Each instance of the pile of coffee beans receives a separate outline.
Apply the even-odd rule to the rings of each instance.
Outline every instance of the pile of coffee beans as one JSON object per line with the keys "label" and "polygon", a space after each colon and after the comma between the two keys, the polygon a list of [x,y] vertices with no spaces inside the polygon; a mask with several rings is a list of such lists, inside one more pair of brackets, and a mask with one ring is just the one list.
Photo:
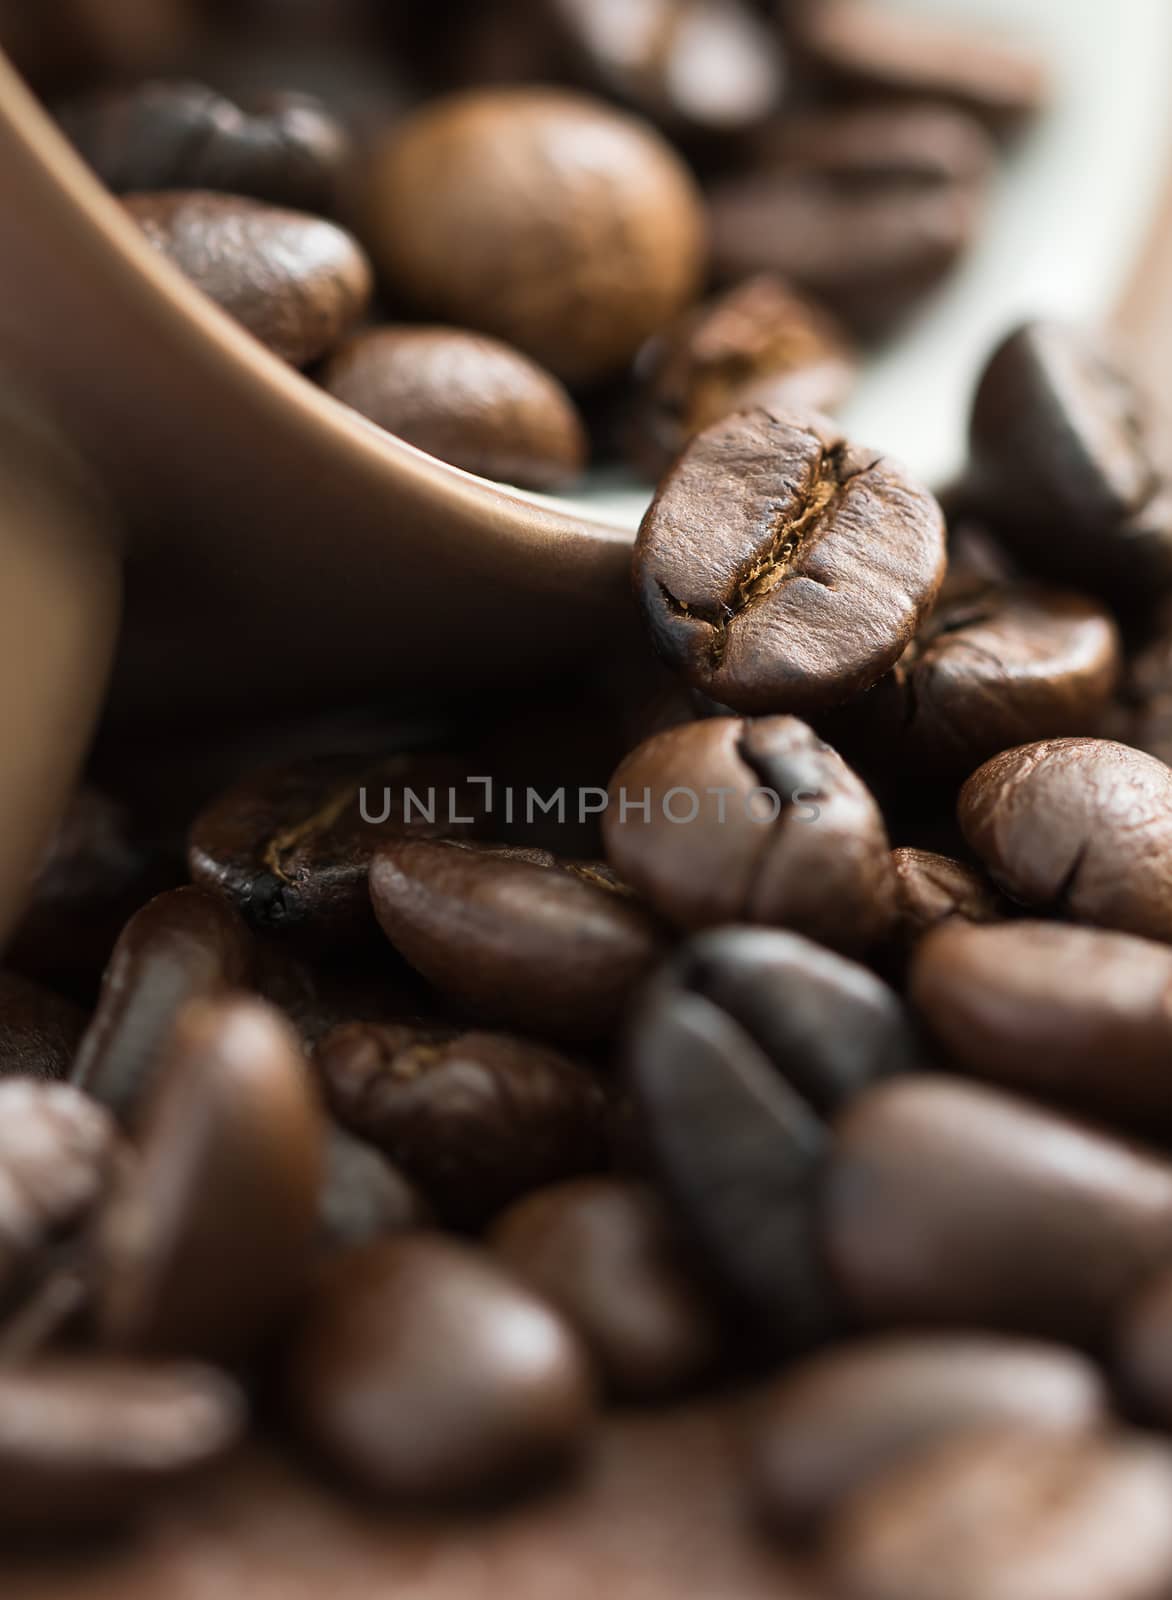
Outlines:
{"label": "pile of coffee beans", "polygon": [[[588,1482],[605,1412],[737,1393],[751,1424],[739,1451],[740,1540],[790,1551],[822,1594],[857,1600],[1155,1600],[1172,1592],[1172,970],[1172,434],[1103,336],[1041,322],[1012,331],[976,378],[969,471],[940,498],[823,414],[848,388],[856,336],[891,326],[942,275],[972,234],[993,152],[1041,103],[1042,76],[1019,56],[896,22],[860,1],[657,0],[644,6],[497,0],[465,7],[300,6],[283,42],[326,71],[335,46],[388,70],[342,73],[358,100],[307,101],[305,80],[242,82],[265,4],[190,12],[204,50],[157,66],[235,59],[242,77],[131,82],[95,7],[89,61],[41,63],[46,83],[79,89],[62,121],[153,242],[268,345],[380,424],[475,471],[551,488],[582,470],[590,426],[613,440],[616,403],[659,486],[632,553],[641,641],[600,641],[577,672],[488,703],[476,683],[440,731],[392,723],[378,703],[287,721],[102,734],[0,971],[0,1541],[144,1525],[257,1433],[359,1502],[428,1518]],[[375,293],[400,322],[367,323]]]}
{"label": "pile of coffee beans", "polygon": [[[705,427],[750,406],[831,412],[850,395],[863,348],[896,332],[948,275],[978,235],[1003,151],[1047,103],[1047,74],[1027,50],[924,23],[913,26],[862,0],[443,0],[433,7],[340,0],[288,5],[170,0],[180,27],[155,39],[156,77],[106,67],[126,25],[92,23],[88,63],[39,60],[29,34],[10,29],[13,46],[50,95],[65,134],[159,250],[254,336],[373,424],[460,468],[532,490],[572,489],[589,464],[623,466],[651,483]],[[83,0],[46,0],[65,26]]]}

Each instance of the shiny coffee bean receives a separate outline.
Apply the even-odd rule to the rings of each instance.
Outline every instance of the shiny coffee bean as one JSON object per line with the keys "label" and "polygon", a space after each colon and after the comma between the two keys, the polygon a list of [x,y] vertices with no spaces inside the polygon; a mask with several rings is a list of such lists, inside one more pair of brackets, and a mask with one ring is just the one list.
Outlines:
{"label": "shiny coffee bean", "polygon": [[869,791],[839,757],[796,718],[780,717],[755,720],[720,718],[685,725],[653,737],[628,756],[613,776],[603,828],[607,854],[616,870],[671,922],[691,930],[734,922],[783,926],[846,953],[864,952],[889,925],[893,907],[892,869],[883,819]]}
{"label": "shiny coffee bean", "polygon": [[73,993],[87,994],[106,964],[124,922],[152,895],[175,881],[172,863],[156,859],[136,836],[128,810],[103,791],[84,786],[73,794],[32,886],[25,909],[8,945],[7,960],[21,971]]}
{"label": "shiny coffee bean", "polygon": [[15,973],[0,970],[0,1077],[21,1076],[50,1081],[68,1078],[78,1045],[86,1026],[86,1014],[70,1001]]}
{"label": "shiny coffee bean", "polygon": [[936,502],[889,459],[849,444],[828,422],[759,410],[718,422],[695,438],[664,480],[641,526],[635,550],[635,583],[658,652],[687,682],[717,702],[743,712],[808,712],[840,703],[869,688],[895,664],[914,636],[940,590],[945,558],[943,518]]}
{"label": "shiny coffee bean", "polygon": [[892,990],[869,970],[795,934],[767,929],[726,928],[703,933],[685,942],[672,958],[665,980],[709,1000],[743,1029],[790,1084],[820,1113],[829,1113],[872,1080],[916,1066],[919,1046],[902,1003]]}
{"label": "shiny coffee bean", "polygon": [[946,277],[978,234],[996,152],[981,127],[967,116],[936,106],[889,107],[866,107],[810,114],[784,122],[759,171],[720,179],[709,194],[715,265],[721,277],[734,280],[762,271],[779,273],[822,302],[865,337],[888,332]]}
{"label": "shiny coffee bean", "polygon": [[274,1011],[248,995],[189,1001],[172,1028],[162,1075],[143,1116],[138,1164],[128,1170],[111,1200],[101,1228],[104,1276],[98,1322],[107,1345],[148,1353],[231,1360],[246,1356],[271,1329],[303,1281],[316,1222],[324,1134],[308,1068],[296,1038]]}
{"label": "shiny coffee bean", "polygon": [[317,1046],[315,1058],[327,1097],[336,1115],[360,1137],[379,1147],[417,1184],[446,1220],[462,1224],[477,1223],[530,1189],[604,1165],[608,1107],[605,1091],[589,1070],[546,1047],[506,1035],[475,1033],[438,1039],[409,1028],[352,1024],[332,1031]]}
{"label": "shiny coffee bean", "polygon": [[913,773],[942,778],[961,778],[998,752],[1041,738],[1097,733],[1121,672],[1120,643],[1113,619],[1101,606],[1083,596],[1040,588],[1012,588],[962,581],[946,587],[940,604],[885,678],[870,695],[843,710],[827,731],[851,749],[860,737],[879,765],[898,761]]}
{"label": "shiny coffee bean", "polygon": [[952,1061],[967,1071],[1036,1097],[1082,1108],[1109,1121],[1148,1130],[1172,1126],[1172,1011],[1172,950],[1168,946],[1102,930],[1026,921],[981,928],[956,920],[928,935],[919,946],[911,971],[910,994],[917,1009]]}
{"label": "shiny coffee bean", "polygon": [[429,1206],[421,1193],[377,1148],[332,1125],[326,1133],[324,1167],[318,1206],[318,1241],[328,1250],[350,1249],[393,1234],[428,1227],[433,1220]]}
{"label": "shiny coffee bean", "polygon": [[367,882],[372,856],[380,841],[406,834],[463,831],[478,824],[483,806],[481,792],[468,784],[459,761],[443,756],[409,754],[374,758],[342,756],[311,759],[252,773],[217,797],[196,818],[189,833],[188,864],[193,880],[227,899],[255,929],[289,934],[327,949],[376,934],[370,910]]}
{"label": "shiny coffee bean", "polygon": [[14,1078],[0,1081],[0,1312],[8,1311],[53,1265],[53,1252],[78,1241],[95,1218],[112,1182],[121,1149],[115,1126],[103,1108],[69,1085]]}
{"label": "shiny coffee bean", "polygon": [[1016,901],[1072,920],[1172,942],[1172,772],[1163,762],[1123,745],[1105,740],[1070,738],[1034,743],[996,756],[976,771],[961,790],[958,813],[966,839],[1001,887]]}
{"label": "shiny coffee bean", "polygon": [[846,334],[825,310],[799,295],[776,275],[760,274],[694,309],[648,343],[639,356],[634,449],[638,464],[657,482],[694,435],[734,413],[760,407],[771,411],[832,412],[847,399],[855,384],[857,360]]}
{"label": "shiny coffee bean", "polygon": [[660,958],[663,934],[651,913],[604,864],[562,861],[544,851],[409,839],[385,843],[377,852],[370,871],[370,894],[379,923],[393,945],[427,981],[474,1016],[537,1033],[571,1039],[600,1038],[612,1033],[638,984]]}
{"label": "shiny coffee bean", "polygon": [[756,1497],[769,1522],[782,1531],[802,1535],[817,1527],[849,1497],[922,1451],[963,1431],[1011,1425],[1068,1437],[1099,1428],[1111,1413],[1104,1382],[1089,1361],[1062,1346],[963,1334],[955,1336],[898,1335],[840,1346],[809,1359],[779,1380],[754,1415],[753,1474]]}
{"label": "shiny coffee bean", "polygon": [[903,952],[911,951],[929,931],[953,919],[979,925],[1003,922],[1010,908],[981,872],[945,855],[912,847],[901,847],[892,852],[895,880],[896,913],[893,939]]}
{"label": "shiny coffee bean", "polygon": [[1030,323],[1009,336],[994,353],[981,379],[971,418],[969,495],[1024,567],[1060,582],[1110,596],[1172,581],[1172,458],[1170,443],[1149,402],[1109,343],[1056,323]]}
{"label": "shiny coffee bean", "polygon": [[336,206],[340,181],[352,155],[349,136],[325,108],[304,95],[271,95],[243,108],[201,83],[181,80],[149,80],[133,86],[99,90],[62,108],[58,116],[64,131],[105,184],[116,193],[181,189],[221,191],[312,212],[330,212]]}
{"label": "shiny coffee bean", "polygon": [[48,1535],[143,1520],[165,1497],[172,1497],[226,1458],[245,1433],[246,1397],[226,1375],[200,1366],[143,1366],[90,1357],[0,1371],[0,1524],[14,1531],[36,1530]]}
{"label": "shiny coffee bean", "polygon": [[383,1242],[339,1259],[324,1271],[290,1348],[286,1371],[286,1400],[290,1413],[309,1442],[356,1488],[393,1500],[436,1502],[497,1496],[570,1460],[582,1446],[592,1413],[592,1376],[582,1349],[560,1317],[498,1269],[487,1255],[434,1235],[420,1234]]}
{"label": "shiny coffee bean", "polygon": [[678,1216],[715,1280],[770,1344],[784,1350],[817,1342],[835,1327],[838,1312],[822,1265],[813,1200],[829,1147],[828,1130],[737,1023],[708,1000],[666,984],[655,985],[633,1022],[627,1048],[628,1070],[646,1146]]}
{"label": "shiny coffee bean", "polygon": [[866,1489],[833,1520],[826,1534],[827,1581],[843,1600],[1037,1600],[1154,1600],[1172,1584],[1172,1454],[1161,1441],[1119,1431],[1067,1439],[1056,1433],[1017,1429],[960,1437],[914,1457]]}
{"label": "shiny coffee bean", "polygon": [[910,17],[863,0],[820,0],[797,10],[796,36],[803,57],[824,80],[830,92],[868,101],[893,98],[949,104],[978,118],[997,134],[1015,134],[1044,108],[1048,95],[1047,73],[1042,61],[1021,48],[975,31],[935,25],[929,16]]}
{"label": "shiny coffee bean", "polygon": [[565,91],[527,87],[475,91],[434,102],[396,126],[375,156],[367,180],[365,236],[391,285],[426,314],[503,338],[567,382],[586,383],[619,372],[648,337],[677,316],[694,297],[704,270],[704,220],[694,182],[674,151],[643,123],[590,98]]}
{"label": "shiny coffee bean", "polygon": [[498,340],[457,329],[397,326],[377,328],[358,335],[333,357],[321,379],[328,392],[380,427],[442,460],[490,479],[546,491],[563,488],[582,474],[589,449],[584,427],[571,398],[559,382],[529,359]]}
{"label": "shiny coffee bean", "polygon": [[669,1212],[652,1189],[631,1180],[601,1177],[580,1179],[539,1191],[513,1205],[495,1224],[489,1239],[493,1249],[513,1272],[560,1311],[583,1339],[610,1389],[620,1396],[657,1401],[691,1387],[714,1366],[721,1341],[714,1316],[691,1276]]}
{"label": "shiny coffee bean", "polygon": [[776,110],[783,99],[787,77],[780,37],[755,11],[750,0],[657,0],[635,7],[620,0],[545,0],[545,9],[573,68],[601,92],[621,99],[681,136],[727,136],[758,126]]}
{"label": "shiny coffee bean", "polygon": [[126,209],[153,246],[223,310],[274,353],[296,366],[305,366],[335,349],[367,307],[372,291],[372,270],[359,244],[349,233],[323,219],[266,205],[258,201],[199,190],[176,190],[132,195],[125,200]]}
{"label": "shiny coffee bean", "polygon": [[247,929],[232,909],[215,896],[197,887],[185,887],[158,896],[133,916],[121,934],[104,976],[98,1007],[79,1048],[73,1078],[80,1087],[110,1109],[123,1122],[132,1123],[160,1065],[177,1014],[186,1001],[250,983],[255,967],[255,950]]}
{"label": "shiny coffee bean", "polygon": [[1162,1262],[1172,1257],[1172,1165],[1163,1158],[1000,1091],[942,1077],[907,1075],[876,1086],[854,1100],[839,1119],[821,1201],[821,1240],[837,1290],[853,1316],[870,1325],[966,1325],[1097,1343],[1103,1339],[1124,1301]]}

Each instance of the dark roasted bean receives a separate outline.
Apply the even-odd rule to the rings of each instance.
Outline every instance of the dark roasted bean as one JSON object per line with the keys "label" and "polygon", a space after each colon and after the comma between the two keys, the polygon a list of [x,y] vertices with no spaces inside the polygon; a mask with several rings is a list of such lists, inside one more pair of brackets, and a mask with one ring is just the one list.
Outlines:
{"label": "dark roasted bean", "polygon": [[839,1120],[821,1202],[821,1239],[837,1289],[851,1313],[868,1324],[906,1326],[944,1324],[1002,1329],[1094,1343],[1102,1341],[1127,1297],[1172,1253],[1172,1166],[1165,1159],[1015,1097],[975,1084],[913,1073],[878,1085],[851,1102]]}
{"label": "dark roasted bean", "polygon": [[961,791],[958,814],[966,839],[999,884],[1015,900],[1074,920],[1172,942],[1172,772],[1164,763],[1124,745],[1105,740],[1070,738],[1036,742],[994,757],[975,772]]}
{"label": "dark roasted bean", "polygon": [[372,293],[372,270],[359,244],[348,232],[323,219],[265,205],[258,201],[200,190],[172,190],[128,196],[123,204],[152,245],[221,308],[277,355],[296,366],[305,366],[336,349],[366,308]]}
{"label": "dark roasted bean", "polygon": [[780,716],[755,721],[721,718],[683,725],[651,738],[625,759],[612,778],[604,829],[607,853],[616,870],[671,922],[693,929],[734,922],[785,926],[846,953],[864,952],[889,925],[893,909],[893,873],[882,816],[869,791],[839,757],[798,720]]}
{"label": "dark roasted bean", "polygon": [[202,84],[180,80],[154,80],[126,88],[105,89],[68,104],[58,113],[65,132],[103,181],[117,193],[179,189],[222,191],[313,212],[332,212],[337,201],[340,182],[352,152],[347,133],[322,106],[307,96],[292,94],[262,97],[243,108]]}
{"label": "dark roasted bean", "polygon": [[250,1353],[295,1296],[307,1268],[316,1220],[322,1161],[321,1119],[306,1062],[295,1037],[274,1011],[248,996],[189,1001],[173,1027],[158,1085],[142,1118],[139,1163],[128,1169],[112,1198],[101,1227],[104,1273],[99,1321],[107,1345],[144,1352],[232,1360]]}
{"label": "dark roasted bean", "polygon": [[422,841],[411,838],[385,844],[377,853],[370,872],[370,891],[378,921],[394,946],[430,983],[473,1015],[533,1032],[572,1039],[604,1037],[613,1032],[635,987],[654,965],[661,952],[662,932],[650,912],[603,863],[560,861],[546,851]]}
{"label": "dark roasted bean", "polygon": [[659,653],[694,687],[721,704],[746,712],[809,712],[837,704],[870,688],[905,651],[938,594],[945,562],[943,517],[936,502],[887,458],[851,445],[828,422],[757,410],[715,424],[696,437],[664,480],[639,530],[634,581]]}
{"label": "dark roasted bean", "polygon": [[753,1462],[756,1497],[770,1522],[783,1531],[803,1535],[818,1527],[843,1501],[920,1451],[963,1431],[1013,1426],[1071,1436],[1102,1426],[1111,1410],[1104,1382],[1089,1361],[1062,1346],[968,1335],[930,1337],[899,1335],[841,1346],[811,1358],[785,1375],[755,1410]]}
{"label": "dark roasted bean", "polygon": [[285,1377],[288,1410],[310,1442],[358,1488],[391,1499],[430,1502],[499,1495],[513,1486],[558,1466],[580,1449],[590,1419],[593,1391],[588,1363],[570,1331],[554,1313],[495,1266],[487,1256],[437,1236],[422,1234],[386,1241],[341,1258],[324,1272],[292,1343]]}
{"label": "dark roasted bean", "polygon": [[796,118],[784,123],[759,172],[721,179],[710,195],[715,264],[721,276],[734,280],[762,270],[780,273],[829,306],[860,333],[870,337],[890,330],[945,278],[974,239],[982,219],[995,151],[979,125],[963,114],[935,106],[851,109]]}
{"label": "dark roasted bean", "polygon": [[163,1058],[178,1010],[189,1000],[248,983],[254,972],[255,951],[247,929],[232,909],[215,896],[194,886],[161,894],[135,914],[122,932],[105,973],[98,1008],[82,1041],[75,1066],[74,1080],[125,1122],[133,1122]]}
{"label": "dark roasted bean", "polygon": [[317,1045],[316,1060],[328,1099],[337,1116],[361,1137],[378,1146],[418,1184],[443,1217],[457,1223],[478,1223],[529,1189],[602,1166],[605,1156],[607,1097],[601,1085],[587,1069],[548,1048],[506,1035],[475,1033],[440,1039],[410,1028],[353,1024],[336,1029]]}
{"label": "dark roasted bean", "polygon": [[571,398],[559,382],[526,357],[495,339],[457,329],[399,326],[378,328],[358,335],[334,356],[320,379],[330,393],[380,427],[444,461],[482,476],[539,490],[561,489],[582,474],[588,449],[584,427]]}
{"label": "dark roasted bean", "polygon": [[616,1178],[584,1178],[539,1191],[518,1202],[495,1223],[489,1242],[512,1271],[565,1316],[584,1340],[608,1385],[619,1395],[659,1400],[692,1386],[714,1366],[721,1336],[712,1313],[691,1275],[669,1213],[657,1195],[643,1184]]}
{"label": "dark roasted bean", "polygon": [[45,1080],[60,1080],[69,1076],[76,1050],[86,1026],[86,1014],[70,1001],[17,974],[0,970],[0,1078],[19,1075]]}

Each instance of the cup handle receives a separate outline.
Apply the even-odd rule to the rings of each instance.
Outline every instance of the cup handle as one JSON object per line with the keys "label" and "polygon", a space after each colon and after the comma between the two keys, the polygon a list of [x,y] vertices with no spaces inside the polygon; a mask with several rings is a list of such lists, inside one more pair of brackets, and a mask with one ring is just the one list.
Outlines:
{"label": "cup handle", "polygon": [[[15,923],[89,743],[107,682],[118,626],[121,596],[121,551],[115,518],[76,457],[36,412],[13,400],[10,394],[0,405],[0,949]],[[8,388],[0,374],[0,396]]]}

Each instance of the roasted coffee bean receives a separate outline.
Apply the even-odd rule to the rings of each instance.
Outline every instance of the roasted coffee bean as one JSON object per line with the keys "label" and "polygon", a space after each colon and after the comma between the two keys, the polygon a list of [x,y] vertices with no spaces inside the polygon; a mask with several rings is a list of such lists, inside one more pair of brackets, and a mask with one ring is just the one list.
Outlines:
{"label": "roasted coffee bean", "polygon": [[882,817],[868,790],[840,758],[797,719],[779,716],[755,721],[721,718],[685,725],[653,737],[628,756],[613,776],[603,830],[608,854],[616,870],[671,922],[694,929],[734,922],[784,926],[847,954],[866,950],[888,926],[893,908],[893,874]]}
{"label": "roasted coffee bean", "polygon": [[0,1311],[8,1311],[53,1264],[50,1255],[57,1247],[77,1240],[95,1217],[111,1183],[119,1155],[119,1142],[113,1122],[100,1106],[68,1085],[15,1078],[0,1081]]}
{"label": "roasted coffee bean", "polygon": [[1163,762],[1121,744],[1083,737],[1036,742],[996,756],[974,773],[961,791],[958,814],[966,839],[1001,887],[1015,900],[1073,920],[1172,942],[1172,772]]}
{"label": "roasted coffee bean", "polygon": [[681,312],[694,296],[703,274],[704,226],[699,196],[678,156],[647,126],[585,96],[540,87],[474,91],[434,103],[396,127],[373,160],[368,179],[366,236],[384,274],[412,303],[442,320],[502,337],[566,381],[586,383],[621,370],[647,338]]}
{"label": "roasted coffee bean", "polygon": [[1172,1427],[1172,1269],[1165,1267],[1146,1284],[1123,1309],[1116,1332],[1114,1352],[1118,1380],[1128,1400],[1141,1409],[1143,1415],[1162,1428]]}
{"label": "roasted coffee bean", "polygon": [[468,783],[461,762],[444,756],[406,754],[380,758],[334,757],[308,760],[252,773],[211,802],[194,821],[189,835],[188,864],[194,881],[225,897],[255,928],[269,932],[287,932],[331,949],[341,942],[359,941],[376,932],[370,909],[367,881],[373,853],[380,841],[409,833],[459,832],[478,825],[483,811],[482,792]]}
{"label": "roasted coffee bean", "polygon": [[199,887],[187,887],[161,894],[141,909],[126,925],[106,969],[98,1008],[79,1047],[73,1080],[125,1122],[132,1122],[160,1064],[175,1017],[186,1001],[250,982],[255,966],[255,949],[245,926],[230,907]]}
{"label": "roasted coffee bean", "polygon": [[197,190],[175,190],[129,196],[123,204],[153,246],[223,310],[274,353],[296,366],[305,366],[335,349],[367,307],[372,291],[372,270],[359,244],[348,232],[323,219],[277,208],[250,199]]}
{"label": "roasted coffee bean", "polygon": [[307,1438],[343,1475],[362,1490],[392,1499],[429,1502],[498,1495],[569,1460],[582,1446],[592,1412],[592,1380],[588,1362],[570,1330],[552,1310],[506,1276],[486,1255],[435,1235],[420,1234],[382,1242],[338,1259],[321,1277],[289,1353],[285,1390],[289,1411]]}
{"label": "roasted coffee bean", "polygon": [[0,1523],[11,1530],[36,1530],[58,1538],[62,1532],[143,1520],[162,1498],[189,1487],[193,1479],[223,1461],[242,1437],[246,1420],[245,1396],[226,1375],[200,1366],[144,1366],[93,1358],[78,1358],[0,1372]]}
{"label": "roasted coffee bean", "polygon": [[826,730],[851,749],[860,737],[880,765],[898,761],[906,771],[936,778],[960,778],[1000,751],[1042,738],[1097,733],[1120,674],[1120,638],[1111,616],[1091,599],[1061,591],[1027,587],[1008,589],[961,581],[950,594],[947,584],[940,604],[888,674],[869,696],[844,709]]}
{"label": "roasted coffee bean", "polygon": [[899,659],[929,611],[944,578],[944,522],[937,503],[889,459],[850,444],[826,421],[758,410],[720,421],[696,437],[663,481],[637,535],[634,572],[637,591],[658,652],[696,689],[737,711],[807,713],[840,703],[871,687]]}
{"label": "roasted coffee bean", "polygon": [[190,0],[42,0],[32,8],[22,0],[0,0],[0,34],[5,50],[41,90],[69,89],[102,76],[133,78],[142,74],[170,69],[189,51],[197,38],[197,20]]}
{"label": "roasted coffee bean", "polygon": [[974,239],[981,222],[996,152],[977,122],[938,106],[851,109],[800,116],[783,124],[761,171],[721,179],[710,192],[710,210],[716,271],[732,281],[760,271],[778,272],[831,308],[859,333],[871,337],[889,331],[947,276]]}
{"label": "roasted coffee bean", "polygon": [[1094,1343],[1102,1340],[1127,1297],[1172,1253],[1172,1165],[1163,1158],[1006,1093],[942,1077],[906,1075],[876,1086],[852,1101],[839,1119],[821,1201],[821,1240],[841,1299],[855,1317],[869,1324],[906,1326],[944,1324],[1002,1329]]}
{"label": "roasted coffee bean", "polygon": [[1113,348],[1101,339],[1057,323],[1029,323],[1008,337],[994,353],[981,380],[972,411],[969,495],[1024,567],[1058,581],[1108,595],[1135,593],[1148,585],[1172,582],[1172,447],[1149,402]]}
{"label": "roasted coffee bean", "polygon": [[1098,1372],[1086,1359],[1061,1346],[964,1334],[953,1337],[895,1336],[841,1346],[814,1357],[784,1376],[754,1411],[753,1477],[756,1497],[771,1525],[802,1536],[816,1528],[846,1499],[923,1450],[964,1430],[1014,1426],[1071,1437],[1100,1427],[1110,1415],[1109,1398]]}
{"label": "roasted coffee bean", "polygon": [[99,978],[124,922],[145,900],[174,881],[171,864],[152,858],[154,853],[137,841],[127,809],[101,790],[83,786],[72,797],[32,887],[24,911],[7,948],[7,959],[14,967],[51,985],[88,997],[91,985]]}
{"label": "roasted coffee bean", "polygon": [[916,1066],[919,1052],[905,1009],[893,991],[869,970],[795,934],[765,929],[725,928],[701,934],[684,943],[673,957],[665,979],[709,1000],[741,1027],[789,1082],[816,1110],[827,1114],[874,1079]]}
{"label": "roasted coffee bean", "polygon": [[530,1189],[604,1165],[607,1124],[607,1094],[589,1070],[546,1047],[506,1035],[474,1033],[439,1040],[410,1028],[353,1024],[336,1029],[318,1044],[315,1059],[334,1114],[358,1135],[379,1147],[416,1182],[446,1220],[463,1224],[479,1222]]}
{"label": "roasted coffee bean", "polygon": [[558,490],[581,475],[589,449],[583,424],[570,397],[559,382],[526,357],[496,339],[456,329],[394,325],[359,334],[334,356],[321,379],[328,392],[379,426],[436,457],[481,476],[539,490]]}
{"label": "roasted coffee bean", "polygon": [[271,1008],[246,995],[188,1002],[172,1029],[163,1073],[143,1117],[139,1163],[128,1169],[111,1200],[102,1224],[103,1279],[99,1323],[106,1344],[148,1353],[232,1360],[250,1354],[300,1287],[315,1228],[322,1159],[322,1126],[308,1068],[295,1036]]}
{"label": "roasted coffee bean", "polygon": [[337,202],[340,181],[352,153],[347,133],[324,108],[307,96],[292,94],[263,98],[244,108],[202,84],[180,80],[154,80],[126,88],[102,89],[61,109],[62,128],[101,179],[117,193],[182,189],[221,191],[313,212],[332,212]]}
{"label": "roasted coffee bean", "polygon": [[716,1321],[697,1285],[692,1280],[669,1213],[655,1192],[640,1183],[614,1178],[584,1178],[539,1191],[518,1202],[497,1221],[489,1238],[493,1248],[513,1272],[559,1310],[582,1337],[609,1387],[617,1394],[642,1399],[662,1399],[692,1386],[714,1366],[721,1341]]}
{"label": "roasted coffee bean", "polygon": [[68,1077],[78,1045],[86,1026],[86,1014],[70,1001],[17,974],[0,970],[0,1079],[11,1076],[22,1076],[51,1081]]}
{"label": "roasted coffee bean", "polygon": [[910,991],[914,1004],[953,1062],[969,1072],[1037,1097],[1091,1111],[1106,1120],[1145,1129],[1172,1128],[1172,1009],[1172,948],[1128,935],[1056,924],[1024,921],[980,928],[956,919],[923,939],[911,968]]}
{"label": "roasted coffee bean", "polygon": [[648,1150],[684,1227],[692,1236],[714,1278],[769,1343],[786,1350],[817,1342],[834,1327],[838,1313],[820,1260],[814,1199],[830,1139],[825,1127],[738,1025],[704,997],[657,984],[636,1016],[628,1043],[628,1069]]}
{"label": "roasted coffee bean", "polygon": [[1118,1431],[1071,1440],[1057,1434],[1019,1429],[957,1438],[913,1458],[868,1488],[831,1523],[826,1536],[827,1582],[846,1600],[1047,1600],[1154,1600],[1172,1584],[1172,1454],[1162,1442]]}
{"label": "roasted coffee bean", "polygon": [[954,918],[968,924],[991,924],[1004,920],[1010,910],[985,877],[977,870],[942,854],[910,847],[901,847],[892,852],[895,880],[896,917],[893,938],[903,952],[910,951],[932,929]]}
{"label": "roasted coffee bean", "polygon": [[997,134],[1015,134],[1044,108],[1048,95],[1047,74],[1041,60],[1022,49],[975,31],[935,25],[929,16],[911,17],[864,0],[819,0],[798,8],[795,33],[802,55],[833,91],[870,101],[888,97],[950,104],[977,117]]}
{"label": "roasted coffee bean", "polygon": [[847,399],[854,386],[858,362],[846,334],[825,310],[797,294],[780,278],[762,273],[696,308],[648,343],[638,358],[637,375],[641,392],[637,403],[634,448],[637,461],[653,480],[658,480],[694,435],[733,413],[761,407],[771,411],[832,412]]}
{"label": "roasted coffee bean", "polygon": [[574,67],[601,92],[615,96],[682,135],[731,135],[760,125],[779,107],[787,78],[779,33],[756,14],[749,0],[655,0],[634,8],[624,0],[545,0],[545,9]]}
{"label": "roasted coffee bean", "polygon": [[331,1251],[365,1245],[385,1236],[429,1226],[432,1220],[430,1208],[421,1193],[379,1150],[332,1125],[326,1135],[324,1171],[319,1199],[318,1241]]}
{"label": "roasted coffee bean", "polygon": [[544,851],[474,846],[410,838],[386,843],[378,850],[370,871],[370,893],[379,924],[396,949],[434,986],[475,1016],[537,1033],[573,1039],[599,1038],[612,1033],[637,985],[657,961],[662,947],[661,929],[647,908],[602,864],[561,861]]}

